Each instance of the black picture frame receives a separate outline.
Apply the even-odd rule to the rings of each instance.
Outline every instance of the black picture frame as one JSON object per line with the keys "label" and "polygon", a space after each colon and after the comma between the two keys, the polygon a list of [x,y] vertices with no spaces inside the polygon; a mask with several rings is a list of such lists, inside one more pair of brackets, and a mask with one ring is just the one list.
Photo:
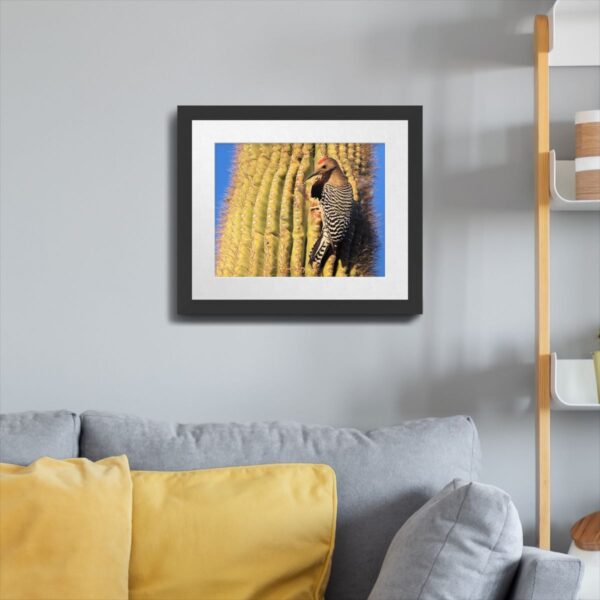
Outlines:
{"label": "black picture frame", "polygon": [[[178,185],[177,230],[177,311],[179,315],[226,316],[241,316],[378,317],[393,317],[422,314],[422,106],[193,106],[183,105],[177,109],[177,181]],[[196,120],[229,120],[400,120],[408,123],[408,298],[395,300],[269,300],[200,300],[192,298],[192,122]],[[391,171],[393,166],[388,165],[387,169]]]}

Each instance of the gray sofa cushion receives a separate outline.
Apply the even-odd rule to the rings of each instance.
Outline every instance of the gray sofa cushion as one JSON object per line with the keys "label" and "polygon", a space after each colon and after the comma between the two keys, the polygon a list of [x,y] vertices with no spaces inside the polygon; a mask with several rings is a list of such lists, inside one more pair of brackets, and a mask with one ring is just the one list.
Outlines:
{"label": "gray sofa cushion", "polygon": [[522,528],[517,511],[509,496],[500,489],[487,485],[454,480],[411,517],[396,534],[387,553],[380,574],[368,600],[505,600],[521,557],[523,546]]}
{"label": "gray sofa cushion", "polygon": [[25,412],[0,415],[0,462],[23,465],[27,465],[43,456],[60,459],[77,457],[80,426],[79,416],[66,410],[47,412]]}
{"label": "gray sofa cushion", "polygon": [[401,525],[452,478],[476,479],[479,471],[479,443],[475,426],[469,417],[420,420],[364,433],[357,430],[287,423],[219,424],[185,425],[156,422],[133,417],[87,411],[82,417],[81,455],[93,460],[112,455],[127,454],[132,470],[183,470],[226,466],[294,462],[325,463],[333,467],[337,477],[339,498],[336,543],[327,598],[343,600],[364,600],[373,586],[389,543]]}
{"label": "gray sofa cushion", "polygon": [[575,600],[579,590],[583,573],[583,565],[579,559],[572,556],[525,546],[512,590],[508,597],[511,600]]}

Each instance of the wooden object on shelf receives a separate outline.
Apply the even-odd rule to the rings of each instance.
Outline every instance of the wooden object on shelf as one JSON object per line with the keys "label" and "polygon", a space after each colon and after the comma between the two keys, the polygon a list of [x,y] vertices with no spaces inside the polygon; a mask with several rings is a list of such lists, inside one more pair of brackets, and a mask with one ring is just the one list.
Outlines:
{"label": "wooden object on shelf", "polygon": [[549,235],[550,213],[549,170],[549,28],[548,17],[539,14],[535,18],[534,33],[535,123],[535,140],[534,151],[536,208],[535,212],[536,256],[536,429],[538,544],[540,548],[550,549],[550,348],[549,325]]}
{"label": "wooden object on shelf", "polygon": [[[593,200],[600,197],[600,156],[596,157],[587,157],[576,160],[576,200]],[[579,163],[584,161],[587,161],[583,167]]]}
{"label": "wooden object on shelf", "polygon": [[600,511],[597,511],[584,517],[576,522],[571,529],[571,538],[578,548],[589,551],[600,551]]}
{"label": "wooden object on shelf", "polygon": [[575,161],[576,177],[576,200],[592,200],[600,198],[600,110],[589,110],[576,113],[576,157]]}
{"label": "wooden object on shelf", "polygon": [[584,157],[600,156],[600,110],[589,110],[587,111],[578,111],[575,117],[576,139],[576,158]]}
{"label": "wooden object on shelf", "polygon": [[[576,157],[581,157],[600,156],[600,120],[596,122],[589,122],[576,124]],[[599,113],[600,111],[594,111]]]}
{"label": "wooden object on shelf", "polygon": [[584,170],[576,172],[576,200],[593,200],[600,196],[600,157],[598,157],[598,163],[599,167],[596,169]]}

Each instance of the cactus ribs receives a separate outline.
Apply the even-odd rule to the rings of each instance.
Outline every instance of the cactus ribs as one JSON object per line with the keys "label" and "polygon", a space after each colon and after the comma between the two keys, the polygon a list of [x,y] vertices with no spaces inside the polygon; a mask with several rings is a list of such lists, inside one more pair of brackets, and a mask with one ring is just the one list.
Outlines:
{"label": "cactus ribs", "polygon": [[[372,204],[373,188],[373,160],[371,144],[238,144],[236,151],[233,175],[221,216],[218,234],[216,272],[220,277],[333,276],[372,276],[377,238]],[[324,181],[306,181],[325,161],[332,160],[339,169],[337,184],[348,186],[340,204],[342,212],[334,213],[323,207],[322,200]],[[331,242],[316,262],[317,250],[327,234]],[[340,217],[334,224],[331,215]]]}

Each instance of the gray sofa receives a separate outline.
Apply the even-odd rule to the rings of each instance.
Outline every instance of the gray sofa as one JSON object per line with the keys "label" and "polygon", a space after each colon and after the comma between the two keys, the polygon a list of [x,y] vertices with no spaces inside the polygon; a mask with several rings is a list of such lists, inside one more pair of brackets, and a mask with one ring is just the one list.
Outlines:
{"label": "gray sofa", "polygon": [[[415,421],[364,433],[357,430],[289,423],[215,424],[188,425],[165,423],[112,413],[86,412],[80,416],[67,411],[8,414],[0,416],[0,461],[25,465],[42,456],[65,458],[80,456],[95,460],[109,456],[127,454],[132,470],[185,470],[234,465],[297,462],[327,463],[335,469],[338,485],[338,521],[334,556],[327,598],[333,600],[365,600],[374,584],[387,549],[396,532],[409,517],[453,478],[477,480],[480,468],[480,448],[476,428],[471,419],[463,416]],[[575,600],[582,572],[580,561],[566,555],[525,547],[509,598],[516,600]],[[450,591],[440,591],[440,598],[454,598]]]}

